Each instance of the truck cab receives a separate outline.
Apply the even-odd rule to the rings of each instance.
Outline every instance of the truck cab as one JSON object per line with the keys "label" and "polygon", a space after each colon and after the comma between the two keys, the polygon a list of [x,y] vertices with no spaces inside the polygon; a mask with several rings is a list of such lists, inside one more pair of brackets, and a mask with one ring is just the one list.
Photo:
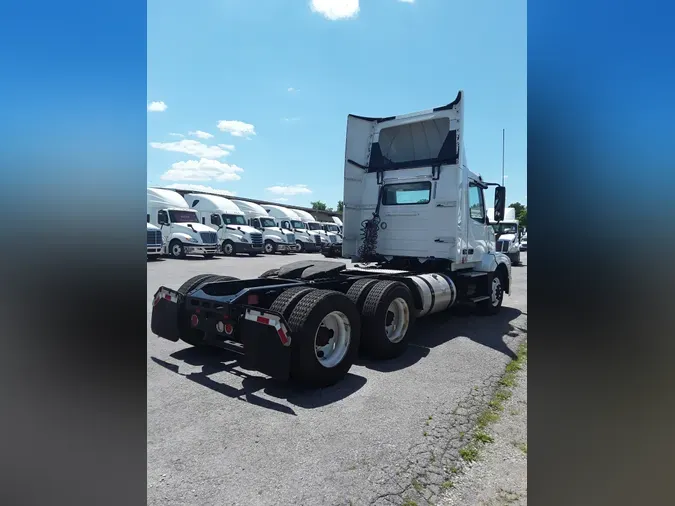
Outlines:
{"label": "truck cab", "polygon": [[149,223],[150,216],[148,213],[147,218],[147,258],[157,258],[161,256],[164,243],[162,236],[161,230],[157,227]]}
{"label": "truck cab", "polygon": [[[373,258],[408,266],[430,264],[444,267],[451,271],[492,269],[500,263],[510,262],[506,255],[495,251],[494,236],[485,201],[485,192],[489,186],[480,175],[468,169],[464,144],[463,99],[461,90],[454,101],[448,105],[416,113],[380,118],[348,115],[344,178],[344,253],[356,259]],[[503,198],[504,187],[497,187],[495,198]],[[501,201],[497,207],[504,210]]]}
{"label": "truck cab", "polygon": [[184,198],[175,191],[156,188],[147,188],[149,222],[160,229],[164,243],[162,253],[167,254],[175,258],[183,258],[187,255],[201,255],[207,258],[212,258],[218,250],[219,246],[216,230],[201,223],[195,211],[190,208]]}
{"label": "truck cab", "polygon": [[340,229],[338,225],[333,222],[321,222],[322,230],[326,233],[330,243],[342,243],[342,237]]}
{"label": "truck cab", "polygon": [[246,253],[250,256],[255,256],[263,252],[263,235],[259,230],[248,225],[244,213],[232,202],[225,197],[205,194],[191,193],[184,197],[192,209],[196,210],[201,223],[216,228],[220,245],[220,251],[227,256],[233,256],[239,253]]}
{"label": "truck cab", "polygon": [[[492,226],[495,236],[495,250],[506,254],[510,259],[513,265],[517,265],[521,263],[520,256],[520,241],[521,233],[519,223],[516,218],[515,208],[507,208],[505,211],[505,216],[503,220],[498,223],[494,223]],[[494,209],[488,209],[488,215],[491,221],[494,221]]]}
{"label": "truck cab", "polygon": [[289,229],[295,231],[296,243],[299,247],[299,252],[315,252],[321,249],[321,242],[319,234],[309,231],[299,215],[293,210],[281,206],[267,205],[263,208],[276,221],[277,225],[283,229]]}
{"label": "truck cab", "polygon": [[255,203],[236,199],[231,200],[242,212],[247,220],[247,224],[262,233],[263,239],[263,251],[267,254],[273,254],[277,253],[286,254],[299,251],[296,241],[295,235],[292,230],[279,227],[274,219],[267,213],[263,207]]}
{"label": "truck cab", "polygon": [[319,237],[320,243],[322,248],[325,246],[331,244],[326,234],[321,225],[311,214],[306,211],[302,210],[295,210],[296,214],[298,214],[305,225],[308,231],[315,234]]}

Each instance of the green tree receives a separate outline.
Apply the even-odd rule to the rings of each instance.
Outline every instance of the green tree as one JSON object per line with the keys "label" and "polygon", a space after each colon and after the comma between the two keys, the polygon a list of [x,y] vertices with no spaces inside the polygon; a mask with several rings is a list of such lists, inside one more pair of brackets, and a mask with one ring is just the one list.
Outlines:
{"label": "green tree", "polygon": [[339,213],[343,213],[344,207],[344,202],[341,200],[339,200],[337,204],[337,212]]}
{"label": "green tree", "polygon": [[312,209],[320,211],[326,211],[333,212],[333,208],[325,206],[327,205],[321,201],[314,201],[316,202],[311,202]]}
{"label": "green tree", "polygon": [[521,213],[518,217],[519,225],[522,228],[527,228],[527,207],[524,207],[524,208]]}
{"label": "green tree", "polygon": [[515,209],[515,213],[517,218],[518,220],[518,218],[525,207],[525,206],[518,202],[515,202],[511,204],[507,207],[511,207]]}

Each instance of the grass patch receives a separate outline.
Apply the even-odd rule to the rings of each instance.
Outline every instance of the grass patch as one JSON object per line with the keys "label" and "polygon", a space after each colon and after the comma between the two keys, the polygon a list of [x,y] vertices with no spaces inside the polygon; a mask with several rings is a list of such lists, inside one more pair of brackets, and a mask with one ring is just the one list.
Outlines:
{"label": "grass patch", "polygon": [[478,449],[472,446],[467,446],[467,447],[460,449],[459,453],[462,459],[467,462],[473,462],[477,460],[478,456]]}
{"label": "grass patch", "polygon": [[402,504],[402,506],[418,506],[416,502],[410,499],[406,499]]}
{"label": "grass patch", "polygon": [[454,474],[458,473],[458,471],[459,471],[457,467],[453,466],[450,468],[450,472]]}
{"label": "grass patch", "polygon": [[443,490],[447,490],[454,487],[454,483],[451,481],[446,481],[441,485],[441,489]]}
{"label": "grass patch", "polygon": [[527,455],[527,443],[514,443],[514,447],[515,446],[519,449],[525,454]]}
{"label": "grass patch", "polygon": [[426,432],[425,430],[423,434],[426,438],[428,435],[427,430]]}
{"label": "grass patch", "polygon": [[419,493],[423,490],[424,487],[422,483],[416,478],[415,477],[412,481],[412,485],[415,490]]}
{"label": "grass patch", "polygon": [[480,430],[474,434],[474,439],[482,443],[491,443],[495,440],[490,435]]}

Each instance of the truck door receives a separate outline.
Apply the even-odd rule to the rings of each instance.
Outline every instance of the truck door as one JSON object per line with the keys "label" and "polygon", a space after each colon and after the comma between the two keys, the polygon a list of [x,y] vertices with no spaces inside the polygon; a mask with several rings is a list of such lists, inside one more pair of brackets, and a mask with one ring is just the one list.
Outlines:
{"label": "truck door", "polygon": [[468,196],[469,217],[468,224],[468,241],[467,262],[481,262],[483,255],[488,251],[488,233],[486,221],[487,214],[485,204],[483,186],[474,180],[469,179]]}

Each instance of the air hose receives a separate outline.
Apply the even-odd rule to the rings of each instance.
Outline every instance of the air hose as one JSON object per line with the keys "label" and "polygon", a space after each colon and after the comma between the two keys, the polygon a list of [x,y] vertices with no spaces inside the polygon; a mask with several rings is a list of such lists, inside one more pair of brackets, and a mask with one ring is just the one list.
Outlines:
{"label": "air hose", "polygon": [[373,213],[372,218],[365,220],[361,223],[361,237],[362,243],[358,251],[359,262],[367,262],[374,261],[376,257],[376,250],[378,237],[379,225],[381,220],[379,215],[379,211],[382,198],[383,187],[381,186],[378,193],[378,198],[376,208]]}

